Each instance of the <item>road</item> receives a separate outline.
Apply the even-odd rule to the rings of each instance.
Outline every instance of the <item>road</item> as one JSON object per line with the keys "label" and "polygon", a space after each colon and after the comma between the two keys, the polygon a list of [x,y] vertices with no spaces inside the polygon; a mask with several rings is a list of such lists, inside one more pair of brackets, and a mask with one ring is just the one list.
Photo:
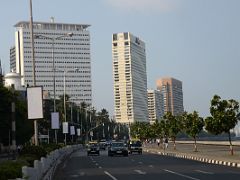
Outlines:
{"label": "road", "polygon": [[151,180],[155,179],[168,180],[211,180],[216,179],[220,180],[233,179],[239,179],[240,175],[240,169],[217,165],[203,163],[195,161],[171,157],[157,155],[155,154],[143,153],[142,155],[134,154],[127,157],[108,157],[106,151],[101,151],[101,156],[87,156],[87,152],[83,149],[74,153],[64,162],[57,168],[55,175],[54,180],[105,180]]}

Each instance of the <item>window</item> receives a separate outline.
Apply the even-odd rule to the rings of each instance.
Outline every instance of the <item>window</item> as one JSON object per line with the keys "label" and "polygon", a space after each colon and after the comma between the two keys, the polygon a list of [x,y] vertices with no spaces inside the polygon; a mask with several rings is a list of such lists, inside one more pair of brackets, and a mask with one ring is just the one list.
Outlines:
{"label": "window", "polygon": [[124,39],[127,40],[128,38],[128,33],[126,31],[124,34]]}
{"label": "window", "polygon": [[113,34],[113,41],[116,41],[117,39],[117,34]]}

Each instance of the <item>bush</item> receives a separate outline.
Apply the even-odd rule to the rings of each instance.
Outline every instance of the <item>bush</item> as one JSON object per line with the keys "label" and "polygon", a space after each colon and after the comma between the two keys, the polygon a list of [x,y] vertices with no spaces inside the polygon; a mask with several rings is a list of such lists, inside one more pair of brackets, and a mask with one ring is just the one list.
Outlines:
{"label": "bush", "polygon": [[6,161],[0,164],[0,179],[3,180],[14,179],[23,177],[22,176],[22,166],[26,166],[29,164],[25,161]]}
{"label": "bush", "polygon": [[45,152],[46,150],[48,154],[49,153],[57,149],[59,149],[63,147],[61,144],[45,144],[42,146],[45,150]]}
{"label": "bush", "polygon": [[45,157],[47,154],[47,152],[43,147],[39,146],[24,146],[21,151],[20,153],[20,157],[23,156],[35,156],[36,158],[36,160],[40,160],[41,157]]}

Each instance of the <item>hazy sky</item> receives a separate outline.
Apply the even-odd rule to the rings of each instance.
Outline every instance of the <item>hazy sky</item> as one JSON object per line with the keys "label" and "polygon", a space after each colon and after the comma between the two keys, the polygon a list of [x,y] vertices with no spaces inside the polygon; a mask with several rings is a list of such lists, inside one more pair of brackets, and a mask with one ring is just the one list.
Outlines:
{"label": "hazy sky", "polygon": [[[112,33],[123,32],[129,32],[141,38],[146,44],[147,54],[147,65],[148,87],[152,89],[156,89],[156,80],[161,77],[170,76],[183,81],[184,109],[189,112],[196,110],[204,117],[209,115],[209,111],[210,101],[214,94],[218,94],[224,99],[228,99],[232,98],[239,101],[240,97],[240,16],[240,0],[33,0],[33,15],[34,21],[50,21],[50,17],[54,17],[56,22],[90,24],[91,40],[92,68],[93,100],[93,105],[99,110],[105,107],[113,116],[113,85],[112,68],[111,45],[111,37]],[[14,26],[18,21],[29,20],[29,0],[1,0],[0,11],[0,57],[6,73],[9,72],[9,49],[14,43]]]}

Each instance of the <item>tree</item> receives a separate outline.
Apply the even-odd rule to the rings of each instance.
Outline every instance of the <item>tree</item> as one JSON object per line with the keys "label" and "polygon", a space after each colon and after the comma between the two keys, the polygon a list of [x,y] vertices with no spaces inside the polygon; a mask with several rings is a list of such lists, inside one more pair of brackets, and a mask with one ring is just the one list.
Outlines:
{"label": "tree", "polygon": [[239,115],[239,103],[236,101],[232,99],[228,100],[221,100],[221,97],[217,95],[214,95],[213,99],[211,101],[210,112],[211,116],[207,117],[205,121],[206,130],[213,134],[217,135],[223,133],[223,132],[227,133],[229,137],[230,151],[231,155],[233,155],[233,148],[231,140],[231,135],[230,130],[234,128],[240,118]]}
{"label": "tree", "polygon": [[33,121],[27,119],[27,105],[26,100],[20,98],[20,94],[12,89],[10,89],[6,88],[1,85],[0,86],[0,137],[0,142],[4,145],[9,145],[9,142],[11,142],[11,136],[9,140],[9,135],[11,135],[11,131],[12,126],[11,124],[12,120],[11,115],[11,103],[15,101],[16,110],[15,115],[16,119],[16,143],[19,144],[23,144],[30,140],[31,137],[33,133]]}
{"label": "tree", "polygon": [[179,117],[177,117],[173,115],[172,114],[171,112],[167,112],[164,116],[163,118],[167,121],[168,127],[169,136],[171,137],[174,143],[174,150],[176,150],[176,141],[175,143],[177,135],[180,131],[181,130],[180,127],[180,122],[178,118]]}
{"label": "tree", "polygon": [[198,134],[202,131],[204,124],[203,118],[201,117],[199,117],[198,112],[194,111],[193,113],[189,113],[189,114],[186,113],[182,116],[184,116],[183,120],[184,118],[184,128],[187,134],[194,139],[194,150],[196,153],[197,149],[197,145],[196,140]]}

